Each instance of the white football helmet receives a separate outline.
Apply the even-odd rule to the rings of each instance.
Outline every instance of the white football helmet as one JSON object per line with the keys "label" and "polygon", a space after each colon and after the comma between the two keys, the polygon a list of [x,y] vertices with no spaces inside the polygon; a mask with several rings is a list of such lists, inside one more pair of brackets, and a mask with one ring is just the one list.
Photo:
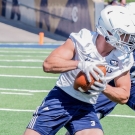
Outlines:
{"label": "white football helmet", "polygon": [[131,19],[131,18],[128,11],[125,7],[121,6],[107,6],[106,8],[102,10],[99,18],[98,23],[96,27],[97,28],[97,32],[105,38],[106,42],[107,42],[116,48],[120,50],[125,53],[129,53],[135,49],[135,25]]}
{"label": "white football helmet", "polygon": [[134,24],[135,24],[135,2],[130,2],[132,3],[129,3],[125,6],[128,10],[131,16],[131,18]]}

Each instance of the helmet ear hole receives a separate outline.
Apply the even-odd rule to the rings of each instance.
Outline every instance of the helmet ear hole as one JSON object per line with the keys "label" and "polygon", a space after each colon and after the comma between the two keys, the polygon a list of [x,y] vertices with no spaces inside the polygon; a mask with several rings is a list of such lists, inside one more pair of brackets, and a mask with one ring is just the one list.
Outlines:
{"label": "helmet ear hole", "polygon": [[110,41],[108,36],[106,36],[105,39],[106,41]]}
{"label": "helmet ear hole", "polygon": [[123,33],[120,31],[118,31],[118,34],[121,36]]}

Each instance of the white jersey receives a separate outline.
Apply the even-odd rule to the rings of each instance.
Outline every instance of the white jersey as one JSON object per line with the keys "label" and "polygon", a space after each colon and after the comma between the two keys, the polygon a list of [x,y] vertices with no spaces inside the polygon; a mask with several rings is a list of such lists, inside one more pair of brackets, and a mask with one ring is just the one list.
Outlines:
{"label": "white jersey", "polygon": [[[82,61],[87,61],[94,62],[98,61],[106,63],[106,70],[107,68],[106,78],[107,82],[109,82],[126,71],[130,70],[134,62],[132,53],[128,54],[124,54],[119,50],[115,49],[111,51],[109,55],[105,57],[103,57],[98,53],[95,42],[98,35],[98,33],[94,32],[90,32],[90,31],[86,29],[82,29],[79,33],[71,33],[69,38],[71,38],[74,44],[76,53],[73,59],[75,60]],[[89,94],[83,93],[74,89],[73,86],[76,75],[80,72],[80,69],[75,69],[61,74],[59,78],[56,83],[57,86],[59,87],[68,94],[73,97],[84,102],[90,103],[91,104],[95,104],[100,93],[95,91],[91,91]]]}

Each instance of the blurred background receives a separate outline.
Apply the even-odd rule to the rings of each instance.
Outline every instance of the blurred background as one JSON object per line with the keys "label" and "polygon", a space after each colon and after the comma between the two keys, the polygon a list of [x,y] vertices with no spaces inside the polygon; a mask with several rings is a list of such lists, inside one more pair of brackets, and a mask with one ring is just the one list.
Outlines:
{"label": "blurred background", "polygon": [[[38,105],[40,105],[43,99],[53,87],[55,83],[59,76],[59,74],[55,74],[47,73],[43,72],[42,65],[43,62],[54,49],[62,44],[68,37],[71,32],[78,32],[80,29],[85,28],[94,31],[100,12],[103,8],[109,4],[115,5],[119,5],[124,6],[125,4],[134,1],[124,0],[119,1],[115,0],[110,1],[94,0],[0,0],[0,135],[22,135],[27,125],[32,117],[32,115]],[[101,121],[104,131],[105,135],[135,135],[135,112],[125,105],[117,105],[113,112],[102,120]],[[67,129],[63,128],[56,135],[64,135]]]}
{"label": "blurred background", "polygon": [[[46,37],[45,42],[51,42],[62,41],[66,39],[72,31],[73,32],[77,32],[82,28],[86,28],[90,30],[95,30],[95,25],[98,19],[100,11],[107,5],[110,4],[118,4],[123,5],[129,2],[131,2],[134,0],[119,0],[121,1],[113,0],[106,1],[100,0],[0,0],[0,22],[21,29],[28,31],[35,34],[39,34],[39,32],[43,32],[45,37]],[[1,31],[0,35],[4,35],[0,38],[0,42],[18,42],[31,42],[38,42],[39,38],[38,35],[36,36],[32,35],[34,34],[27,33],[23,31],[17,31],[17,29],[8,26],[8,28],[4,28],[4,25],[1,24],[0,27]],[[47,38],[51,38],[53,40],[51,40]],[[1,30],[4,29],[3,31]]]}

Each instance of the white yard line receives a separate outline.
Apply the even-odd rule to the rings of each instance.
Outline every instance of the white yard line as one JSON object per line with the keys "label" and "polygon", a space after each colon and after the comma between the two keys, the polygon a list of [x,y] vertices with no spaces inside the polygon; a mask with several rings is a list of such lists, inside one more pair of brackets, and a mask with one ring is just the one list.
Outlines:
{"label": "white yard line", "polygon": [[34,94],[30,93],[21,93],[9,92],[0,92],[1,94],[12,95],[25,95],[28,96],[26,95],[30,96]]}
{"label": "white yard line", "polygon": [[0,66],[0,68],[34,68],[35,69],[42,68],[42,66],[38,67],[26,66]]}
{"label": "white yard line", "polygon": [[107,116],[113,117],[117,117],[128,118],[135,118],[135,116],[125,115],[121,115],[113,114],[115,115],[111,114]]}
{"label": "white yard line", "polygon": [[[0,111],[4,111],[15,112],[34,112],[36,110],[30,110],[20,109],[16,109],[4,108],[0,108]],[[129,118],[135,118],[135,116],[127,115],[109,115],[107,116],[116,117]]]}
{"label": "white yard line", "polygon": [[43,60],[33,59],[26,59],[22,60],[0,60],[2,62],[43,62]]}
{"label": "white yard line", "polygon": [[13,51],[15,50],[8,51],[4,50],[0,50],[1,53],[11,53],[9,54],[14,53],[27,53],[31,54],[35,53],[38,54],[36,53],[41,54],[48,54],[52,52],[49,51],[37,51],[39,52],[35,51],[26,51],[28,50],[20,51]]}
{"label": "white yard line", "polygon": [[18,78],[27,78],[40,79],[38,78],[42,79],[40,78],[47,79],[58,79],[58,77],[54,77],[44,76],[30,76],[16,75],[8,75],[0,74],[0,77],[5,77]]}
{"label": "white yard line", "polygon": [[34,90],[22,89],[18,89],[4,88],[0,88],[0,91],[13,91],[22,92],[26,92],[39,93],[49,92],[51,90]]}
{"label": "white yard line", "polygon": [[4,108],[0,108],[0,111],[7,111],[20,112],[34,112],[36,110],[28,110],[18,109],[14,109]]}
{"label": "white yard line", "polygon": [[[37,56],[33,55],[35,56],[31,55],[9,55],[7,56],[14,57],[24,57],[22,58],[27,57],[40,57],[44,58],[48,56],[47,54],[47,56],[45,55],[39,56],[41,55],[35,55]],[[6,53],[5,55],[0,54],[0,57],[7,57]]]}

